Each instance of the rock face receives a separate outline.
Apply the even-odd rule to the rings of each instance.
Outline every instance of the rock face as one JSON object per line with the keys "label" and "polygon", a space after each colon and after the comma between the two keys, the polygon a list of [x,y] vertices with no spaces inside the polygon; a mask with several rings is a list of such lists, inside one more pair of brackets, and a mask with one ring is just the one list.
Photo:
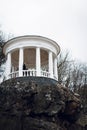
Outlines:
{"label": "rock face", "polygon": [[77,121],[77,125],[78,124],[84,128],[86,130],[87,130],[87,84],[85,84],[81,87],[80,87],[78,92],[79,92],[81,100],[82,108],[83,108],[79,118]]}
{"label": "rock face", "polygon": [[46,78],[42,78],[38,77],[37,78],[33,77],[24,77],[26,78],[21,78],[11,79],[2,83],[0,86],[0,129],[3,130],[78,130],[86,130],[75,124],[75,123],[79,116],[80,112],[80,101],[78,95],[76,95],[68,90],[68,89],[58,84],[58,82],[54,80]]}

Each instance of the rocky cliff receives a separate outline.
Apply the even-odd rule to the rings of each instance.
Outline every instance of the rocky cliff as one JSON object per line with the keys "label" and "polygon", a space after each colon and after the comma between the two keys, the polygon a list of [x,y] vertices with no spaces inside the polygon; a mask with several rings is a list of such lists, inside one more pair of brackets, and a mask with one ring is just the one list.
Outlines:
{"label": "rocky cliff", "polygon": [[3,82],[0,86],[0,130],[78,130],[86,130],[86,128],[84,128],[77,123],[76,123],[81,111],[81,105],[78,94],[75,94],[66,88],[58,84],[58,82],[54,80],[46,78],[42,78],[38,77],[37,78],[33,77],[27,77],[25,78],[19,78],[13,79]]}

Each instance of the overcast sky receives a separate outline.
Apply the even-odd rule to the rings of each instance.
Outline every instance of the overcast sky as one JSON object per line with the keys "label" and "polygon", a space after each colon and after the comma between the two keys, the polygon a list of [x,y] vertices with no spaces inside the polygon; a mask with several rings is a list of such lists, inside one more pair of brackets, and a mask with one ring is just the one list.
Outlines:
{"label": "overcast sky", "polygon": [[0,22],[1,26],[0,28],[6,32],[7,34],[11,33],[15,35],[13,36],[26,35],[39,35],[47,37],[52,39],[56,41],[60,46],[62,50],[67,49],[69,50],[72,55],[72,57],[79,60],[83,62],[87,62],[87,16],[87,0],[0,0]]}

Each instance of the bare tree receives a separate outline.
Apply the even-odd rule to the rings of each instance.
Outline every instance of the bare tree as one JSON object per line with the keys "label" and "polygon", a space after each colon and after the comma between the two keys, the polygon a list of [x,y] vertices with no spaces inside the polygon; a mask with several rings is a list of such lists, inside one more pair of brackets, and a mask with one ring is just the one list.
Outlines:
{"label": "bare tree", "polygon": [[69,56],[69,52],[67,51],[68,52],[64,53],[66,55],[62,55],[64,54],[61,52],[58,58],[58,76],[59,82],[60,84],[64,84],[64,85],[68,86],[70,81],[70,74],[72,63],[74,61],[70,60]]}
{"label": "bare tree", "polygon": [[59,83],[64,85],[70,89],[76,92],[78,92],[78,90],[82,85],[87,84],[87,64],[77,63],[69,58],[70,57],[69,52],[66,52],[66,54],[65,52],[63,56],[63,53],[60,53],[58,60],[58,75]]}
{"label": "bare tree", "polygon": [[5,57],[3,53],[3,47],[5,43],[4,35],[2,31],[0,31],[0,67],[1,65],[5,60]]}
{"label": "bare tree", "polygon": [[3,47],[6,42],[7,41],[13,38],[14,36],[14,35],[10,33],[7,35],[5,33],[4,34],[2,30],[0,30],[0,67],[5,61],[5,55],[3,53]]}
{"label": "bare tree", "polygon": [[74,65],[71,72],[71,86],[69,86],[74,88],[72,89],[76,92],[78,92],[78,89],[81,89],[79,88],[85,84],[87,84],[87,64],[80,64],[82,63],[78,64],[79,63],[75,64]]}

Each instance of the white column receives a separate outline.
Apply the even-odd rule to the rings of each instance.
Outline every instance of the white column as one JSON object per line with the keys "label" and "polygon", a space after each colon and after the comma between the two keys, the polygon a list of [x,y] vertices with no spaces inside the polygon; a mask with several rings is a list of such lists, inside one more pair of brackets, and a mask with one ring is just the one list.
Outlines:
{"label": "white column", "polygon": [[6,79],[9,79],[10,78],[9,74],[11,73],[11,53],[10,51],[7,55],[6,68],[6,73],[5,71],[6,75]]}
{"label": "white column", "polygon": [[49,51],[49,68],[50,78],[53,78],[53,55],[51,51]]}
{"label": "white column", "polygon": [[20,77],[23,76],[23,71],[22,73],[23,67],[23,63],[24,59],[23,52],[23,48],[20,48],[19,51],[19,75]]}
{"label": "white column", "polygon": [[40,53],[40,48],[38,48],[40,47],[36,48],[36,68],[37,74],[35,75],[40,76],[41,76],[41,66]]}
{"label": "white column", "polygon": [[57,57],[55,57],[54,62],[54,75],[58,81],[58,75],[57,62]]}

